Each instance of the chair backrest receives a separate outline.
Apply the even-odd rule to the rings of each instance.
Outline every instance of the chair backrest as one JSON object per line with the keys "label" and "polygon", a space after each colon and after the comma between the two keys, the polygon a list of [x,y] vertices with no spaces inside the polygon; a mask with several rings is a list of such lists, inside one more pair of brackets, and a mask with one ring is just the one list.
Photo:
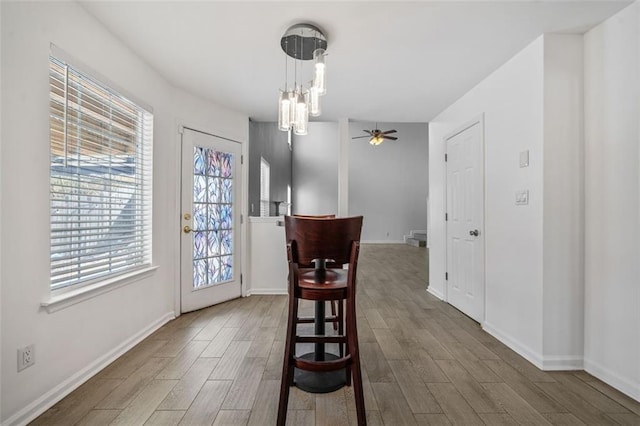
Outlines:
{"label": "chair backrest", "polygon": [[285,216],[285,232],[287,242],[295,242],[294,257],[293,261],[302,264],[309,264],[315,259],[331,259],[337,264],[344,264],[349,263],[352,241],[360,241],[363,216],[343,218],[329,218],[307,217]]}

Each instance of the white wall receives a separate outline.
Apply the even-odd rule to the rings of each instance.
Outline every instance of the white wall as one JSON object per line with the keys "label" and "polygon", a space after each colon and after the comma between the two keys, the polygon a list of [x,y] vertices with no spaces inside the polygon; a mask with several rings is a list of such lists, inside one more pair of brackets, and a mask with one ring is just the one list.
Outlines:
{"label": "white wall", "polygon": [[303,136],[292,136],[292,201],[293,205],[292,214],[338,214],[338,181],[339,139],[338,124],[326,122],[310,122],[308,134]]}
{"label": "white wall", "polygon": [[[3,300],[2,291],[2,244],[0,244],[0,424],[2,421],[2,390],[2,352],[1,348],[2,312],[2,305],[1,301]],[[0,171],[0,241],[2,241],[2,174]],[[3,141],[2,132],[2,102],[0,102],[0,166],[2,163],[2,139]],[[3,93],[2,82],[2,78],[1,55],[0,57],[0,94]],[[2,44],[2,31],[0,31],[0,51]],[[0,25],[2,21],[2,7],[0,7]]]}
{"label": "white wall", "polygon": [[640,400],[640,249],[638,243],[640,239],[640,159],[639,155],[640,137],[640,3],[636,2],[585,35],[585,134],[586,152],[585,185],[586,189],[585,270],[585,370]]}
{"label": "white wall", "polygon": [[579,35],[550,35],[544,35],[544,141],[543,176],[544,182],[543,227],[543,339],[544,367],[554,367],[581,368],[584,346],[584,233],[584,209],[583,76],[583,37]]}
{"label": "white wall", "polygon": [[[201,126],[217,134],[243,142],[248,138],[248,117],[215,106],[174,89],[75,3],[2,2],[1,24],[2,86],[2,241],[2,388],[2,423],[22,423],[31,418],[74,387],[134,342],[173,316],[178,269],[179,165],[177,123]],[[159,268],[149,277],[54,313],[48,313],[39,306],[49,295],[49,123],[48,59],[51,42],[154,108],[154,188],[153,261]],[[16,372],[16,349],[31,343],[36,345],[36,364],[20,373]]]}
{"label": "white wall", "polygon": [[347,129],[341,136],[339,123],[323,122],[310,122],[309,135],[293,137],[292,169],[293,213],[302,214],[339,214],[339,195],[344,205],[340,215],[365,215],[362,240],[366,242],[403,242],[403,236],[414,230],[425,230],[427,226],[426,218],[428,185],[428,132],[426,123],[383,123],[379,123],[379,127],[396,128],[399,140],[394,142],[388,141],[377,147],[371,146],[366,139],[351,140],[351,136],[363,136],[362,128],[372,129],[372,123],[350,122],[346,119],[341,122]]}
{"label": "white wall", "polygon": [[271,217],[249,217],[249,268],[247,293],[251,295],[260,294],[288,294],[288,265],[285,242],[285,226],[279,226],[277,222],[283,222],[283,217],[269,216]]}
{"label": "white wall", "polygon": [[[581,253],[582,164],[581,159],[582,100],[580,90],[582,80],[581,37],[569,35],[541,36],[430,122],[429,180],[430,184],[430,291],[446,299],[445,268],[445,192],[444,137],[475,117],[484,113],[485,167],[485,319],[483,327],[538,366],[549,369],[580,368],[582,360],[582,277],[583,259]],[[529,205],[515,205],[517,190],[529,190]],[[519,168],[519,153],[529,150],[529,167]]]}
{"label": "white wall", "polygon": [[[541,312],[542,292],[542,238],[543,74],[543,38],[539,38],[429,123],[430,272],[429,290],[438,296],[446,297],[445,276],[446,261],[445,230],[445,187],[444,138],[462,125],[484,112],[485,144],[485,212],[486,304],[485,327],[528,358],[539,358],[542,351]],[[529,206],[515,206],[515,191],[529,189]],[[519,151],[530,150],[530,164],[529,168],[519,168]]]}
{"label": "white wall", "polygon": [[[292,154],[288,142],[287,132],[280,131],[276,122],[259,122],[251,121],[249,127],[250,134],[249,138],[251,147],[247,163],[249,170],[249,196],[248,200],[249,206],[248,210],[250,216],[260,216],[261,157],[270,164],[270,194],[269,198],[271,202],[269,206],[270,215],[276,215],[276,206],[274,201],[287,201],[287,187],[291,185],[292,173]],[[287,204],[281,204],[279,214],[285,214],[287,210]]]}
{"label": "white wall", "polygon": [[362,242],[403,242],[404,235],[408,235],[410,230],[426,230],[426,217],[428,182],[428,132],[426,123],[378,123],[378,128],[382,130],[394,129],[399,132],[391,135],[400,138],[396,141],[387,141],[377,146],[370,145],[367,138],[351,140],[351,137],[366,135],[362,129],[373,130],[374,123],[350,122],[348,183],[348,206],[349,215],[361,215],[365,216],[362,232]]}

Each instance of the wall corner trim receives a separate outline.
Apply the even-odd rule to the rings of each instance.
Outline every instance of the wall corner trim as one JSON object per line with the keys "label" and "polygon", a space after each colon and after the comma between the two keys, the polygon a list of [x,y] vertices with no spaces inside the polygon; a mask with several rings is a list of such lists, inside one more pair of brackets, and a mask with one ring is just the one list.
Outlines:
{"label": "wall corner trim", "polygon": [[574,355],[572,356],[544,356],[542,362],[543,366],[542,370],[547,371],[570,371],[583,370],[584,364],[583,357],[579,355]]}
{"label": "wall corner trim", "polygon": [[497,328],[486,322],[482,324],[482,329],[495,337],[515,352],[522,356],[540,370],[548,371],[583,370],[583,355],[559,355],[545,356],[535,352],[530,348],[497,329]]}
{"label": "wall corner trim", "polygon": [[432,287],[430,286],[428,286],[426,290],[426,291],[439,299],[443,301],[445,300],[444,295],[444,294],[438,291]]}
{"label": "wall corner trim", "polygon": [[538,353],[520,342],[516,339],[503,332],[498,328],[486,321],[482,325],[482,329],[499,340],[507,346],[530,362],[536,367],[543,370],[543,357]]}
{"label": "wall corner trim", "polygon": [[56,386],[23,408],[3,422],[1,426],[18,425],[27,424],[39,416],[56,403],[61,400],[111,363],[168,322],[172,320],[176,317],[175,312],[171,311],[166,313],[107,353]]}

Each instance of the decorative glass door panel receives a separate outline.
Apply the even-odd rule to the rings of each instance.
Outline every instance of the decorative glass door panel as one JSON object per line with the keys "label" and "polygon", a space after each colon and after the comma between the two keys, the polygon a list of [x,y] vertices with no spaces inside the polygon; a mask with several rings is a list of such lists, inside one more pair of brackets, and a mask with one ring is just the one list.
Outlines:
{"label": "decorative glass door panel", "polygon": [[194,273],[193,282],[194,289],[217,284],[231,280],[234,276],[233,261],[233,169],[233,154],[210,148],[195,146],[193,156],[194,160],[193,175],[193,221],[194,225],[193,250],[193,269]]}
{"label": "decorative glass door panel", "polygon": [[185,129],[182,140],[182,228],[181,251],[181,308],[182,312],[198,309],[236,297],[241,295],[239,273],[240,193],[241,168],[240,156],[241,144],[203,133]]}

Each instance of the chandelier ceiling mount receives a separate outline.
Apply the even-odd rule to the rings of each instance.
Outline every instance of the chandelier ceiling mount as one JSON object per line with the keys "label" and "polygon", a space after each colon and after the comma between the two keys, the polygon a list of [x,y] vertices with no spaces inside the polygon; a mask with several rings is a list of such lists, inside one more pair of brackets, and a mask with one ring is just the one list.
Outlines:
{"label": "chandelier ceiling mount", "polygon": [[326,51],[327,47],[327,40],[323,33],[319,28],[312,24],[302,23],[289,27],[281,39],[281,46],[284,52],[289,56],[297,60],[309,60],[313,59],[314,50],[321,49]]}

